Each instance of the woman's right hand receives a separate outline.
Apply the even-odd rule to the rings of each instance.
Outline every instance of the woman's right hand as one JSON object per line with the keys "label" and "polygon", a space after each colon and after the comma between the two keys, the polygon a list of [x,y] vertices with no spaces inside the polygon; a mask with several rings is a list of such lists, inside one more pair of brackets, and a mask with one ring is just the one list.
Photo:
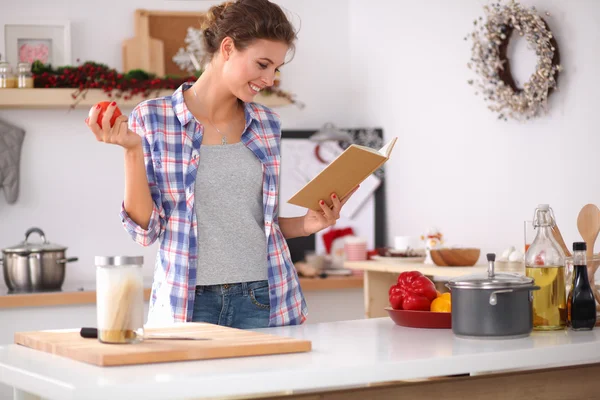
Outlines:
{"label": "woman's right hand", "polygon": [[128,117],[124,115],[119,116],[111,128],[110,121],[117,106],[116,102],[112,102],[107,108],[101,121],[102,127],[96,122],[102,106],[96,105],[90,111],[89,116],[86,120],[86,124],[94,134],[98,141],[118,145],[127,150],[134,149],[141,146],[142,142],[141,137],[128,129]]}

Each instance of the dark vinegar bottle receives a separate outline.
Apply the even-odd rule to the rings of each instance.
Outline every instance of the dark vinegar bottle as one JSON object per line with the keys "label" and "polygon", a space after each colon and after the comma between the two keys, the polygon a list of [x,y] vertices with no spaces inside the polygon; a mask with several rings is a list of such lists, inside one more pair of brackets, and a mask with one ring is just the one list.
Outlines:
{"label": "dark vinegar bottle", "polygon": [[571,292],[569,293],[568,305],[570,309],[569,322],[571,329],[576,330],[589,330],[593,329],[596,323],[596,304],[592,289],[588,279],[586,256],[586,242],[575,242],[573,245],[573,279]]}

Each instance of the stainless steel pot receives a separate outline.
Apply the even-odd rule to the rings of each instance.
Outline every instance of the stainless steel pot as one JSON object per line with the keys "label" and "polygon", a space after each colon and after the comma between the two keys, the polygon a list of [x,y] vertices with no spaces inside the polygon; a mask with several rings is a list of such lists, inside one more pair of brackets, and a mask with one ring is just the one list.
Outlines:
{"label": "stainless steel pot", "polygon": [[[54,244],[48,242],[42,230],[34,227],[29,229],[25,234],[25,240],[20,244],[2,250],[3,257],[0,261],[2,263],[5,282],[10,291],[35,291],[56,290],[61,288],[65,277],[65,265],[69,262],[78,261],[77,257],[66,258],[66,247]],[[42,243],[32,243],[27,240],[32,233],[38,233],[42,239]]]}
{"label": "stainless steel pot", "polygon": [[452,302],[452,329],[454,334],[459,337],[485,339],[503,339],[525,337],[529,335],[533,328],[533,311],[532,307],[533,297],[532,291],[540,289],[534,285],[533,279],[518,274],[500,273],[496,274],[494,270],[495,254],[487,254],[489,264],[487,274],[471,275],[450,280],[446,285],[451,290]]}

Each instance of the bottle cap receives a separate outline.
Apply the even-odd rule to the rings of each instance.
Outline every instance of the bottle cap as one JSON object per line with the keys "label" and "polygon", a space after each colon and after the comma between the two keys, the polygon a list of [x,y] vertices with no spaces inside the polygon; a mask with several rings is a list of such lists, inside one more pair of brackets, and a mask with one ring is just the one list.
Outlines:
{"label": "bottle cap", "polygon": [[574,242],[573,245],[573,251],[586,251],[587,249],[587,247],[586,242]]}

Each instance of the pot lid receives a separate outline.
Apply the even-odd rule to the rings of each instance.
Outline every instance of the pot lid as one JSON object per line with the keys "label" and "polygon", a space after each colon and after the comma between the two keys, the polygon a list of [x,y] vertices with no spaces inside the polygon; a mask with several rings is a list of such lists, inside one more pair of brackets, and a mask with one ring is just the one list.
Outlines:
{"label": "pot lid", "polygon": [[486,274],[476,274],[465,276],[463,276],[449,280],[448,285],[451,289],[455,287],[460,288],[487,289],[500,289],[509,288],[528,287],[533,286],[533,278],[531,278],[514,273],[498,273],[490,277]]}
{"label": "pot lid", "polygon": [[[24,241],[17,245],[3,249],[3,252],[8,253],[34,253],[50,251],[63,251],[67,249],[66,247],[55,244],[48,242],[43,231],[41,229],[33,227],[27,230]],[[42,241],[35,243],[28,241],[29,237],[32,233],[36,233],[40,235]]]}
{"label": "pot lid", "polygon": [[495,259],[495,254],[490,252],[487,256],[489,264],[487,273],[483,274],[474,274],[460,277],[449,280],[447,287],[452,288],[491,289],[502,289],[513,288],[532,287],[535,279],[515,273],[495,273],[494,267]]}

